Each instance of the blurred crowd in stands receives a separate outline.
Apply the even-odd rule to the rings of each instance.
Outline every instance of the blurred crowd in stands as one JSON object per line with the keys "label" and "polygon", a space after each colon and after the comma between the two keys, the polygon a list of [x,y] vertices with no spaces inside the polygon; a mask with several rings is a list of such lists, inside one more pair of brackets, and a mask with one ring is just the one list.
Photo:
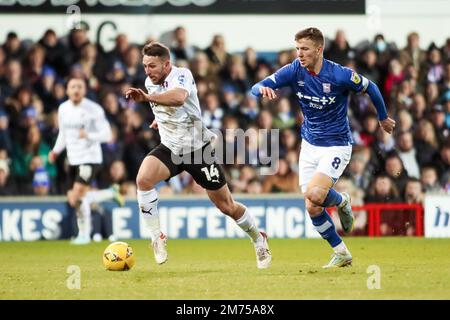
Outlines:
{"label": "blurred crowd in stands", "polygon": [[[88,97],[98,102],[104,109],[113,131],[113,140],[103,145],[104,169],[96,184],[99,189],[118,182],[124,195],[135,197],[135,178],[141,161],[159,142],[158,132],[148,127],[154,117],[148,104],[135,103],[124,98],[124,91],[131,86],[144,88],[145,75],[141,62],[141,48],[144,44],[130,43],[125,33],[116,37],[114,50],[107,52],[99,45],[90,41],[84,28],[63,35],[47,29],[38,42],[24,40],[11,31],[0,45],[0,195],[58,195],[67,192],[66,178],[68,166],[64,155],[54,164],[49,163],[47,156],[54,144],[58,132],[57,111],[59,104],[65,100],[65,81],[70,77],[83,77],[88,85]],[[334,37],[326,40],[325,57],[355,70],[376,83],[382,92],[390,115],[397,121],[396,133],[389,135],[379,128],[374,106],[367,95],[351,95],[349,107],[349,119],[355,142],[352,160],[337,185],[338,190],[348,190],[353,197],[353,204],[376,202],[396,202],[421,203],[425,192],[450,193],[450,36],[444,44],[430,43],[427,48],[419,45],[419,34],[413,32],[407,35],[407,46],[401,49],[380,34],[373,39],[350,46],[343,31],[338,30]],[[171,40],[166,44],[171,48],[174,65],[190,68],[196,81],[204,120],[208,127],[226,132],[239,128],[251,133],[246,141],[245,164],[225,164],[231,192],[255,194],[269,192],[300,192],[298,184],[298,159],[302,113],[290,88],[283,89],[277,101],[258,100],[248,92],[251,86],[296,58],[296,52],[294,48],[275,53],[273,59],[250,48],[238,53],[227,52],[225,37],[216,34],[207,48],[200,48],[189,42],[187,30],[180,26],[173,31]],[[277,172],[273,175],[263,175],[259,170],[262,166],[258,152],[262,138],[259,129],[279,129],[280,155]],[[201,193],[205,192],[188,175],[182,174],[158,186],[159,194]],[[224,143],[234,145],[233,137],[224,133]]]}

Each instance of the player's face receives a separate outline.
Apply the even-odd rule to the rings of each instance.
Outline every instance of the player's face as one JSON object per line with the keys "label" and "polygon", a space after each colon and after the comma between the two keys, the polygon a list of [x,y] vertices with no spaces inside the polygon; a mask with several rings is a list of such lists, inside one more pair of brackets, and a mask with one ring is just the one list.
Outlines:
{"label": "player's face", "polygon": [[85,97],[86,91],[86,85],[83,79],[71,79],[68,84],[67,87],[67,95],[71,101],[77,104],[78,103]]}
{"label": "player's face", "polygon": [[299,39],[296,43],[297,56],[302,66],[312,70],[319,60],[322,55],[323,50],[322,46],[318,45],[310,39]]}
{"label": "player's face", "polygon": [[143,64],[145,72],[152,82],[154,84],[162,84],[166,77],[170,68],[170,61],[156,56],[151,56],[143,55]]}

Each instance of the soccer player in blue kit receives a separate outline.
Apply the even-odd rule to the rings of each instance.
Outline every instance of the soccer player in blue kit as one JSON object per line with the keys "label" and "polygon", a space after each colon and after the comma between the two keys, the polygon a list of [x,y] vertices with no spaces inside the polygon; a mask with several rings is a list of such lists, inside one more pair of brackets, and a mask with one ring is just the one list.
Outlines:
{"label": "soccer player in blue kit", "polygon": [[347,233],[352,232],[354,219],[348,193],[339,193],[332,188],[349,162],[351,157],[353,142],[347,114],[349,92],[367,93],[376,108],[380,125],[387,133],[392,133],[396,122],[388,116],[382,96],[376,84],[348,68],[323,58],[324,40],[322,32],[316,28],[307,28],[295,34],[295,41],[298,59],[283,67],[270,76],[256,84],[252,88],[252,93],[257,96],[272,99],[277,97],[275,90],[289,85],[295,93],[302,110],[304,118],[301,130],[302,141],[299,159],[299,179],[301,188],[305,198],[306,209],[316,230],[330,244],[334,251],[331,261],[324,268],[349,266],[352,262],[352,255],[337,232],[334,223],[325,210],[328,207],[337,206],[340,220],[343,230]]}

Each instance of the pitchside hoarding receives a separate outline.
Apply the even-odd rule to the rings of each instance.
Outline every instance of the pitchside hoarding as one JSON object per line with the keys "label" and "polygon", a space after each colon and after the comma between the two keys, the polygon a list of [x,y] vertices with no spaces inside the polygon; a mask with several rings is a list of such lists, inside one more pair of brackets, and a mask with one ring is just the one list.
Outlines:
{"label": "pitchside hoarding", "polygon": [[132,14],[365,14],[365,0],[254,0],[250,1],[246,0],[0,0],[0,13],[64,13],[66,8],[72,5],[78,6],[83,14],[90,13],[109,13]]}
{"label": "pitchside hoarding", "polygon": [[450,237],[450,195],[428,195],[425,197],[424,206],[425,211],[424,214],[424,231],[425,237],[436,238]]}
{"label": "pitchside hoarding", "polygon": [[[64,201],[31,202],[17,201],[0,201],[0,241],[32,241],[45,239],[50,240],[67,238],[73,228],[74,218]],[[171,200],[160,199],[159,211],[162,230],[172,239],[183,238],[237,238],[246,236],[242,230],[236,225],[232,219],[223,215],[206,199],[193,199]],[[293,238],[318,237],[319,235],[313,228],[311,221],[305,213],[304,199],[300,198],[290,198],[258,199],[242,198],[238,199],[247,206],[253,215],[259,227],[266,232],[270,238]],[[114,235],[119,239],[142,238],[150,238],[149,234],[138,208],[137,201],[127,201],[125,206],[121,208],[110,202],[102,204],[105,210],[103,214],[110,215]]]}

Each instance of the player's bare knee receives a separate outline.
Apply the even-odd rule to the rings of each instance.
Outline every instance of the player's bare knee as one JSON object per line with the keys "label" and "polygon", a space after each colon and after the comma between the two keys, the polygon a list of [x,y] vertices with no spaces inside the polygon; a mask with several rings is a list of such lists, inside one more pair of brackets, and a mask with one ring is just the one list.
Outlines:
{"label": "player's bare knee", "polygon": [[308,189],[305,194],[305,197],[310,201],[316,205],[321,205],[324,201],[326,197],[326,190],[322,188],[314,186],[314,187]]}
{"label": "player's bare knee", "polygon": [[152,180],[147,177],[143,175],[139,175],[139,173],[136,178],[136,183],[138,190],[149,190],[153,189],[154,185]]}

